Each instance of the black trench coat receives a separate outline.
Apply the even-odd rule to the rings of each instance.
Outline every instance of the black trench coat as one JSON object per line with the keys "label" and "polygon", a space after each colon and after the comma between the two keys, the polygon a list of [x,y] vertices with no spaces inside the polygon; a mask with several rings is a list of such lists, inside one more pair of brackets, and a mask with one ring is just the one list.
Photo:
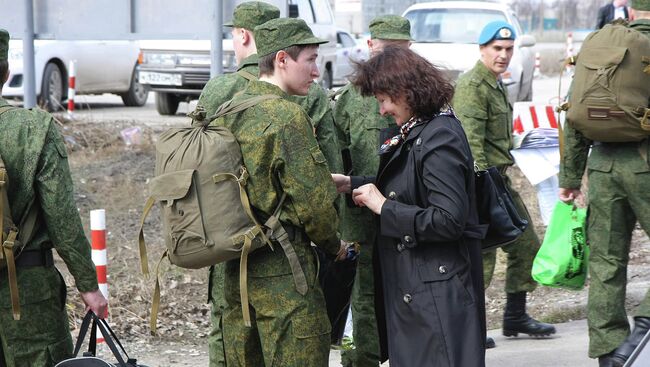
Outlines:
{"label": "black trench coat", "polygon": [[[375,247],[376,311],[383,359],[389,358],[391,367],[472,367],[485,365],[485,314],[480,239],[474,191],[473,159],[465,134],[458,120],[449,116],[440,116],[428,122],[414,126],[406,139],[395,151],[381,155],[379,173],[376,177],[352,177],[352,188],[373,181],[387,199],[377,219],[378,231]],[[400,130],[393,128],[382,131],[382,141],[397,134]]]}

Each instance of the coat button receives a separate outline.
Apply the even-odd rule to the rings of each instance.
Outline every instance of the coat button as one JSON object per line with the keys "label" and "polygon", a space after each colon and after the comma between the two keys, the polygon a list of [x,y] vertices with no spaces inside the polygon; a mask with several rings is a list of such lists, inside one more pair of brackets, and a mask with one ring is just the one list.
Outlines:
{"label": "coat button", "polygon": [[405,245],[402,243],[398,243],[397,246],[397,250],[398,252],[402,252],[405,248]]}
{"label": "coat button", "polygon": [[412,301],[412,296],[409,294],[405,294],[403,297],[403,301],[408,304]]}
{"label": "coat button", "polygon": [[388,195],[389,199],[394,200],[396,197],[396,193],[394,191],[390,191]]}
{"label": "coat button", "polygon": [[408,235],[404,236],[404,241],[408,244],[412,243],[413,241],[412,237]]}
{"label": "coat button", "polygon": [[441,265],[438,270],[440,274],[446,274],[447,272],[447,267],[443,265]]}

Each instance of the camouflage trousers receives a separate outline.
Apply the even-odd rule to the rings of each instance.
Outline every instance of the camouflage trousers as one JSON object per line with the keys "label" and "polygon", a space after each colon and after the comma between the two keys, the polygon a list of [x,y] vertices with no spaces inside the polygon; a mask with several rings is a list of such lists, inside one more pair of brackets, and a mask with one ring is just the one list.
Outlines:
{"label": "camouflage trousers", "polygon": [[210,267],[209,274],[209,278],[208,295],[211,306],[211,312],[210,316],[211,322],[211,329],[208,337],[209,355],[209,367],[226,367],[223,339],[222,320],[224,311],[226,306],[224,291],[224,278],[225,264],[221,263]]}
{"label": "camouflage trousers", "polygon": [[[536,287],[537,283],[532,279],[531,273],[533,261],[541,245],[528,211],[520,195],[512,186],[509,177],[503,176],[507,187],[511,194],[519,213],[528,220],[529,225],[520,238],[508,245],[501,247],[501,250],[507,253],[507,263],[505,287],[506,293],[529,292],[533,291]],[[496,261],[496,250],[483,252],[484,285],[486,290],[491,282],[495,267]]]}
{"label": "camouflage trousers", "polygon": [[68,322],[68,316],[66,310],[66,287],[62,277],[54,267],[32,267],[17,269],[21,308],[21,318],[17,322],[13,319],[6,272],[0,276],[0,336],[3,352],[7,367],[50,367],[61,361],[72,356],[72,342]]}
{"label": "camouflage trousers", "polygon": [[288,260],[279,244],[275,244],[273,252],[267,247],[255,251],[248,258],[248,293],[252,327],[245,327],[243,318],[240,298],[239,275],[239,260],[226,262],[225,279],[225,293],[227,305],[223,317],[223,331],[226,360],[229,367],[244,366],[253,367],[270,366],[297,366],[328,367],[331,326],[327,314],[324,297],[317,278],[317,258],[307,239],[292,242],[308,284],[308,291],[304,296],[297,292]]}
{"label": "camouflage trousers", "polygon": [[376,320],[374,302],[374,275],[372,258],[373,254],[372,244],[362,243],[355,276],[351,297],[351,306],[353,321],[353,339],[355,348],[352,350],[343,350],[341,354],[343,367],[377,367],[379,364],[379,339]]}
{"label": "camouflage trousers", "polygon": [[[610,352],[619,346],[629,334],[630,329],[625,308],[626,287],[631,235],[637,220],[646,233],[650,234],[650,170],[640,155],[635,144],[616,148],[594,147],[588,161],[589,197],[587,228],[587,233],[590,246],[589,271],[590,279],[588,301],[589,357],[595,358]],[[636,316],[650,317],[650,295],[648,292],[636,311]]]}

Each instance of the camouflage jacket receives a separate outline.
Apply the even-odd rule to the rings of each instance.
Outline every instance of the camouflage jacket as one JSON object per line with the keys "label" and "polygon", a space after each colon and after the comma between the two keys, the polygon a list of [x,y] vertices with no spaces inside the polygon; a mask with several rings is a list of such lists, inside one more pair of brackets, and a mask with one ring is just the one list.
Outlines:
{"label": "camouflage jacket", "polygon": [[491,166],[509,166],[515,163],[509,151],[513,148],[512,131],[512,107],[508,100],[507,91],[483,63],[479,60],[473,68],[458,79],[453,100],[453,107],[466,132],[475,162],[479,169],[484,169]]}
{"label": "camouflage jacket", "polygon": [[[587,160],[589,153],[589,149],[593,142],[585,137],[578,131],[572,127],[570,123],[563,124],[563,135],[564,139],[563,144],[563,152],[560,164],[559,186],[563,188],[579,189],[581,185],[581,181],[587,164]],[[650,38],[650,20],[646,19],[640,19],[630,23],[629,27],[641,32]],[[603,155],[594,155],[590,159],[592,164],[596,166],[611,166],[611,157]],[[648,150],[648,143],[643,145],[638,148]],[[632,171],[636,172],[635,167],[629,167]],[[639,168],[645,169],[643,166]]]}
{"label": "camouflage jacket", "polygon": [[[237,73],[230,73],[217,76],[209,80],[201,92],[197,106],[202,106],[206,111],[206,116],[212,116],[221,104],[231,99],[238,93],[244,90],[248,84],[249,80]],[[253,54],[243,60],[241,65],[239,66],[238,71],[245,71],[257,77],[259,73],[258,61],[259,61],[257,54]]]}
{"label": "camouflage jacket", "polygon": [[240,145],[244,162],[250,174],[246,188],[253,207],[267,215],[272,214],[279,201],[282,191],[288,195],[282,208],[280,216],[281,221],[303,228],[312,242],[329,252],[336,253],[339,247],[337,236],[338,219],[334,207],[334,202],[337,196],[324,155],[319,148],[306,114],[300,106],[288,100],[288,95],[275,85],[261,81],[252,81],[241,95],[237,95],[235,99],[267,94],[279,95],[283,98],[264,101],[240,113],[226,116],[215,120],[211,124],[227,127],[233,133]]}
{"label": "camouflage jacket", "polygon": [[[314,127],[318,143],[327,160],[331,172],[342,172],[342,163],[340,150],[328,97],[322,88],[315,83],[310,87],[308,96],[289,96],[289,99],[301,105],[310,117],[310,122]],[[221,104],[231,99],[238,93],[244,90],[250,81],[238,73],[230,73],[213,78],[207,83],[202,92],[197,106],[202,106],[206,111],[206,116],[212,116]],[[247,72],[257,78],[259,74],[258,62],[259,58],[257,54],[253,54],[243,60],[238,70]]]}
{"label": "camouflage jacket", "polygon": [[[334,120],[341,134],[342,148],[349,148],[352,166],[352,172],[345,173],[360,176],[368,175],[372,176],[376,175],[379,167],[379,159],[378,150],[380,145],[379,138],[380,130],[395,125],[394,119],[389,116],[380,116],[379,106],[375,97],[364,97],[349,83],[335,94],[336,101],[334,109]],[[373,241],[375,229],[372,212],[366,208],[350,207],[344,207],[341,216],[341,238],[347,241],[364,242]]]}
{"label": "camouflage jacket", "polygon": [[[8,189],[8,196],[14,221],[19,222],[27,210],[32,199],[38,210],[38,218],[34,236],[25,249],[47,249],[54,248],[66,264],[75,281],[76,286],[80,292],[94,291],[98,288],[95,268],[91,259],[91,248],[84,232],[73,194],[73,185],[67,159],[67,151],[59,132],[51,116],[44,111],[15,108],[0,115],[0,154],[5,162],[10,182]],[[4,99],[0,99],[0,107],[9,105]]]}

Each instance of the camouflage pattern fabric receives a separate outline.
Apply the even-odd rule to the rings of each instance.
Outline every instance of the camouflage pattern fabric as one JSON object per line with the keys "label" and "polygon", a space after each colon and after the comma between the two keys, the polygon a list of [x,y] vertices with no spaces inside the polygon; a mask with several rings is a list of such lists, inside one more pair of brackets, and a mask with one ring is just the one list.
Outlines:
{"label": "camouflage pattern fabric", "polygon": [[[379,341],[374,303],[373,246],[376,228],[372,212],[365,208],[343,206],[341,213],[341,235],[343,240],[360,243],[361,249],[351,296],[351,306],[353,318],[353,339],[355,349],[342,351],[342,361],[344,366],[379,366]],[[379,167],[379,130],[396,125],[391,116],[380,116],[379,105],[374,97],[364,97],[349,83],[337,94],[334,112],[337,128],[341,131],[345,148],[349,149],[352,163],[352,175],[376,175]]]}
{"label": "camouflage pattern fabric", "polygon": [[[333,205],[337,196],[324,155],[319,148],[307,116],[300,106],[287,100],[287,95],[277,86],[261,81],[252,81],[238,99],[265,94],[276,94],[284,99],[263,102],[240,113],[215,120],[213,124],[229,128],[240,144],[245,165],[250,173],[247,190],[251,204],[262,215],[271,215],[278,202],[282,191],[288,195],[279,216],[285,227],[295,229],[289,232],[306,234],[303,239],[295,237],[292,242],[311,286],[304,297],[296,292],[289,264],[279,245],[272,251],[263,248],[248,256],[248,288],[253,328],[244,327],[239,296],[239,260],[226,263],[225,283],[226,305],[223,325],[227,366],[300,365],[310,366],[327,365],[330,326],[327,317],[322,291],[315,284],[316,271],[314,254],[309,245],[310,240],[328,253],[335,254],[339,248],[337,233],[338,219]],[[295,364],[290,360],[307,361]]]}
{"label": "camouflage pattern fabric", "polygon": [[[11,183],[8,192],[13,218],[21,218],[31,200],[37,198],[36,204],[39,208],[39,217],[33,240],[26,246],[26,250],[33,250],[54,248],[64,261],[75,280],[75,285],[80,292],[89,292],[98,289],[95,268],[91,259],[90,246],[85,236],[73,195],[73,185],[67,160],[66,148],[51,116],[44,111],[36,110],[13,109],[0,115],[0,152],[6,164]],[[22,268],[17,269],[21,308],[21,321],[13,321],[6,273],[0,275],[0,337],[8,366],[52,366],[60,360],[70,357],[72,349],[65,306],[65,284],[54,267],[40,267]],[[0,107],[8,104],[5,100],[0,99]]]}
{"label": "camouflage pattern fabric", "polygon": [[410,31],[411,28],[409,19],[396,15],[383,15],[373,19],[369,25],[369,30],[371,39],[396,40],[411,40]]}
{"label": "camouflage pattern fabric", "polygon": [[637,10],[646,11],[650,11],[650,0],[631,0],[630,3],[630,7]]}
{"label": "camouflage pattern fabric", "polygon": [[224,23],[224,27],[234,27],[243,28],[252,31],[256,26],[264,23],[269,20],[279,18],[280,16],[280,10],[276,7],[267,3],[259,1],[247,1],[238,5],[233,12],[233,17],[231,21]]}
{"label": "camouflage pattern fabric", "polygon": [[295,45],[317,45],[330,42],[327,40],[319,38],[314,35],[311,29],[304,20],[295,18],[276,18],[254,28],[254,32],[256,36],[256,46],[258,54],[263,57]]}
{"label": "camouflage pattern fabric", "polygon": [[[331,172],[342,172],[341,155],[336,131],[328,98],[322,87],[315,83],[310,87],[308,96],[288,96],[289,99],[301,105],[308,115],[315,131],[318,144],[326,159]],[[223,292],[224,272],[225,264],[218,264],[210,268],[209,275],[208,301],[212,302],[211,321],[212,327],[208,339],[211,367],[225,366],[225,359],[223,351],[223,337],[221,329],[223,311],[226,306]],[[198,105],[204,107],[207,116],[214,115],[219,106],[244,90],[250,81],[237,73],[231,73],[212,78],[205,86],[199,99]],[[258,56],[254,54],[243,60],[238,70],[243,70],[257,77],[259,75]]]}
{"label": "camouflage pattern fabric", "polygon": [[288,99],[300,105],[307,114],[315,131],[317,142],[327,161],[331,173],[343,173],[343,167],[338,136],[329,99],[324,89],[316,83],[312,83],[307,96],[292,95]]}
{"label": "camouflage pattern fabric", "polygon": [[[560,171],[560,188],[580,188],[581,179],[586,167],[588,175],[588,204],[587,235],[590,246],[589,271],[590,280],[588,301],[589,357],[595,358],[610,352],[619,346],[625,339],[630,331],[625,308],[625,298],[631,234],[638,219],[645,233],[650,235],[650,167],[648,159],[650,155],[650,144],[647,139],[639,143],[595,143],[585,138],[580,132],[565,123],[564,136],[564,148]],[[635,311],[636,316],[650,317],[650,291]],[[650,20],[644,19],[630,23],[630,27],[639,31],[650,37]],[[589,147],[594,144],[589,156]]]}
{"label": "camouflage pattern fabric", "polygon": [[[234,97],[234,95],[244,90],[248,84],[249,80],[237,73],[230,73],[217,76],[210,79],[203,89],[198,101],[197,106],[202,106],[206,112],[206,116],[211,116],[215,114],[220,105]],[[251,74],[257,77],[259,73],[259,69],[258,64],[259,58],[256,53],[245,58],[239,66],[238,71],[242,70]]]}
{"label": "camouflage pattern fabric", "polygon": [[[508,101],[507,90],[479,59],[472,70],[458,78],[453,101],[454,109],[465,130],[478,169],[485,169],[494,165],[503,172],[515,162],[509,152],[513,148],[512,129],[512,107]],[[532,262],[540,246],[540,241],[536,234],[533,223],[529,219],[529,226],[521,237],[511,244],[502,248],[508,255],[506,282],[505,289],[508,294],[524,291],[529,292],[535,289],[536,285],[531,276]],[[496,260],[496,250],[484,254],[484,282],[486,289],[491,282]],[[521,214],[530,217],[521,198],[504,175],[509,189]]]}

